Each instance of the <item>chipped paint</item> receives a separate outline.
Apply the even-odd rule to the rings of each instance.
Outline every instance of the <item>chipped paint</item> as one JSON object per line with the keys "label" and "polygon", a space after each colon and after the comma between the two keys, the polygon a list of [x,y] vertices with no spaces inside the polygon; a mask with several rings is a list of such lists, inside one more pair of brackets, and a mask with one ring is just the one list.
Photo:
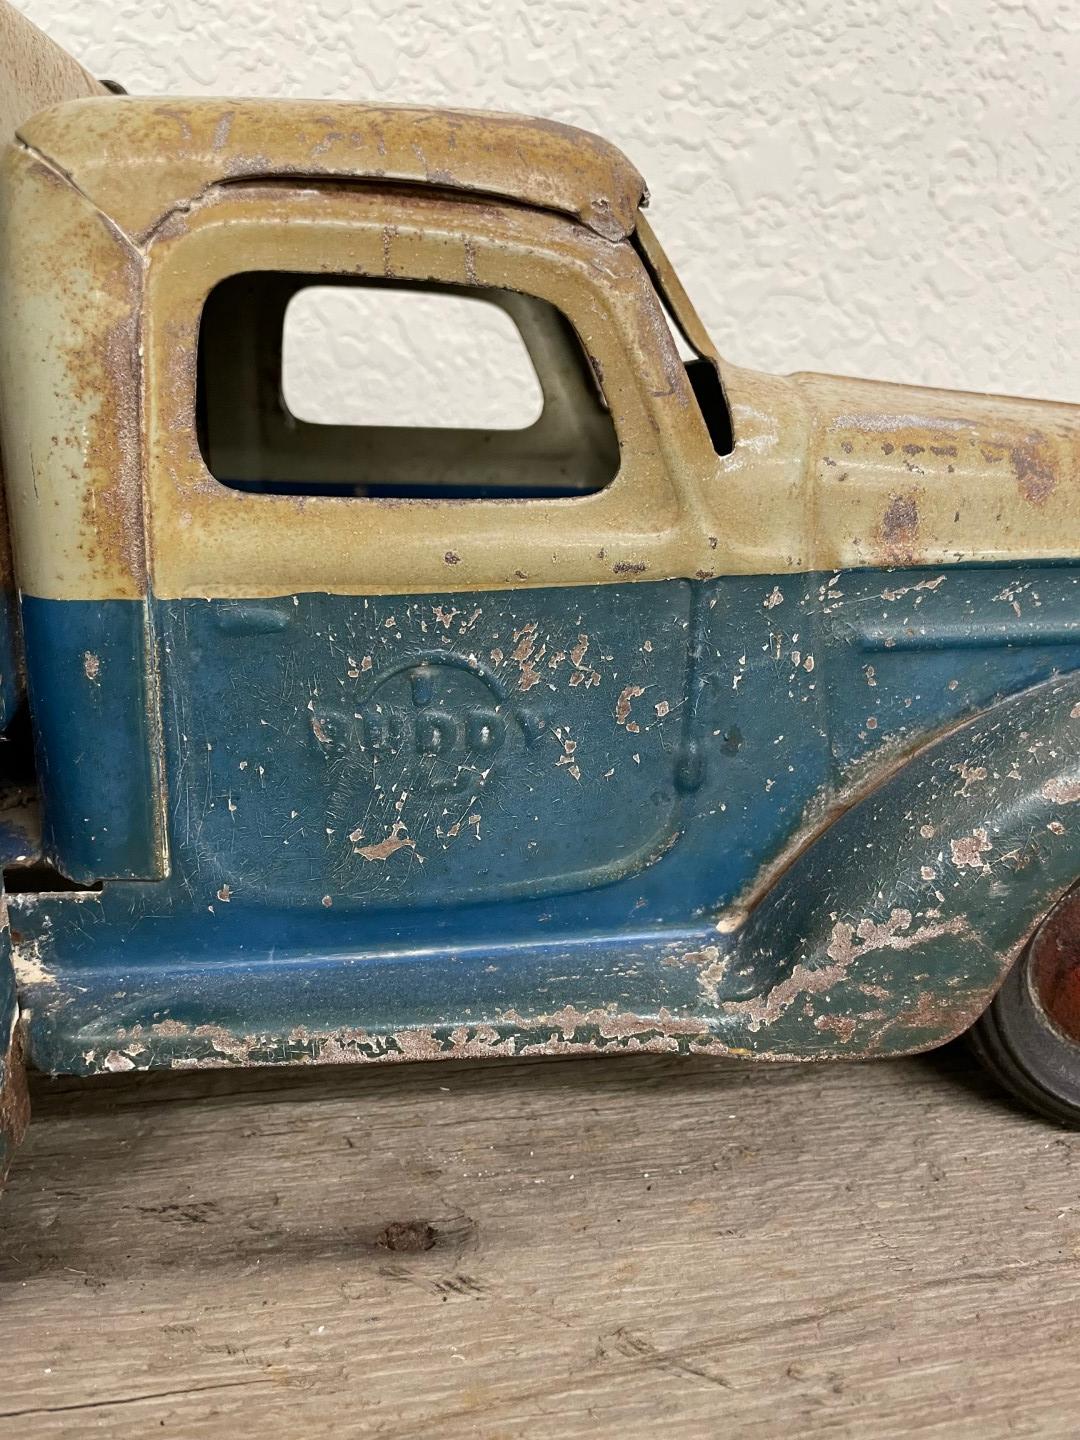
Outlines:
{"label": "chipped paint", "polygon": [[884,560],[890,564],[910,563],[919,529],[918,491],[913,489],[901,494],[893,494],[884,512],[878,532]]}
{"label": "chipped paint", "polygon": [[655,1016],[643,1016],[608,1008],[580,1009],[569,1004],[558,1011],[530,1017],[510,1010],[491,1023],[406,1028],[388,1033],[347,1026],[325,1031],[296,1025],[285,1035],[235,1033],[219,1025],[187,1025],[171,1019],[117,1034],[118,1044],[98,1062],[94,1051],[83,1057],[87,1070],[126,1071],[164,1064],[184,1069],[215,1068],[223,1064],[253,1066],[273,1061],[302,1064],[402,1063],[420,1061],[624,1053],[676,1053],[724,1056],[735,1053],[696,1019],[682,1019],[663,1009]]}
{"label": "chipped paint", "polygon": [[636,685],[627,685],[621,692],[616,702],[614,713],[616,723],[629,729],[633,725],[634,730],[639,729],[630,719],[632,701],[645,693],[644,688]]}
{"label": "chipped paint", "polygon": [[42,960],[43,940],[35,938],[27,942],[14,945],[12,956],[12,961],[20,988],[42,987],[55,990],[59,983],[55,974]]}
{"label": "chipped paint", "polygon": [[854,961],[869,952],[883,950],[905,951],[946,935],[966,934],[971,929],[965,916],[955,916],[945,922],[920,925],[912,931],[913,916],[911,911],[899,907],[892,910],[887,921],[880,923],[864,918],[853,925],[847,922],[836,922],[833,927],[831,940],[826,951],[829,958],[846,969]]}
{"label": "chipped paint", "polygon": [[[545,122],[401,109],[206,99],[77,103],[30,119],[2,163],[0,216],[9,263],[0,303],[0,387],[18,582],[25,606],[131,604],[148,691],[125,703],[144,723],[127,748],[169,757],[140,787],[162,801],[144,867],[112,867],[84,849],[108,830],[102,805],[66,803],[71,832],[58,844],[56,804],[47,814],[51,858],[105,885],[91,908],[65,892],[12,898],[26,935],[16,956],[36,1047],[92,1069],[633,1051],[810,1056],[919,1048],[979,1013],[1023,931],[1061,890],[1074,836],[1046,807],[1080,799],[1048,700],[1007,697],[1074,665],[1075,608],[1059,595],[1049,621],[1030,563],[1080,558],[1076,409],[807,375],[778,379],[722,364],[646,222],[639,173],[604,141]],[[200,313],[207,292],[254,252],[267,270],[394,277],[550,301],[579,338],[619,440],[619,482],[578,502],[545,498],[502,504],[242,493],[212,480],[194,426]],[[728,454],[711,441],[663,312],[663,300],[701,361],[718,366],[735,433]],[[123,666],[89,633],[63,651],[86,720],[105,711]],[[159,1018],[177,964],[165,922],[182,954],[244,959],[244,996],[229,993],[233,964],[200,965],[176,987],[190,1021]],[[70,735],[60,732],[43,749],[53,776],[70,776]],[[334,1025],[345,994],[352,1014],[390,1016],[386,1029]],[[132,962],[124,989],[96,995],[119,952]],[[438,964],[402,1008],[404,967]],[[491,934],[457,932],[461,916],[482,903]],[[997,733],[1022,706],[1027,730],[1007,743]],[[1014,570],[979,589],[978,570],[1005,562]],[[295,1025],[298,961],[307,1017]],[[265,1028],[218,1017],[260,1013]],[[147,1010],[146,974],[164,989]]]}
{"label": "chipped paint", "polygon": [[406,824],[397,820],[392,826],[390,832],[382,841],[357,848],[355,852],[368,862],[383,862],[404,849],[415,850],[415,841],[406,834]]}
{"label": "chipped paint", "polygon": [[950,840],[950,847],[952,862],[957,869],[969,868],[976,869],[985,869],[989,867],[983,856],[990,852],[993,846],[985,827],[977,827],[972,834]]}
{"label": "chipped paint", "polygon": [[1043,796],[1055,804],[1071,804],[1080,801],[1080,780],[1062,779],[1056,778],[1047,782],[1042,789]]}

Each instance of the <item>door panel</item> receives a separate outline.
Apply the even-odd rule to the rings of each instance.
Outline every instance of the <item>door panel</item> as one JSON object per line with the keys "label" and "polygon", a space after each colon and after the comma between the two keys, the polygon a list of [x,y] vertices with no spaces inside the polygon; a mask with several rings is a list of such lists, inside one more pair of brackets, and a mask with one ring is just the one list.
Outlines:
{"label": "door panel", "polygon": [[691,588],[686,581],[456,595],[367,598],[309,595],[257,601],[160,601],[172,856],[181,874],[212,881],[217,900],[375,907],[438,905],[588,889],[640,869],[664,852],[678,834],[680,795],[694,784],[686,720]]}

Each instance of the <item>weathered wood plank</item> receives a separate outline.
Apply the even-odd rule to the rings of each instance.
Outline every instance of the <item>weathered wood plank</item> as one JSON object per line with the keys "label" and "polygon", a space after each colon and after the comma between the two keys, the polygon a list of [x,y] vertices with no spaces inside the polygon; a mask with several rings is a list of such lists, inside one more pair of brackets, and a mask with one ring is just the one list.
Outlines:
{"label": "weathered wood plank", "polygon": [[471,1437],[652,1435],[672,1425],[688,1436],[1075,1435],[1080,1407],[1080,1136],[1048,1128],[1000,1103],[957,1058],[836,1068],[746,1067],[636,1057],[610,1061],[168,1076],[36,1084],[34,1123],[0,1208],[0,1434],[23,1437],[170,1434],[192,1437],[269,1433]]}

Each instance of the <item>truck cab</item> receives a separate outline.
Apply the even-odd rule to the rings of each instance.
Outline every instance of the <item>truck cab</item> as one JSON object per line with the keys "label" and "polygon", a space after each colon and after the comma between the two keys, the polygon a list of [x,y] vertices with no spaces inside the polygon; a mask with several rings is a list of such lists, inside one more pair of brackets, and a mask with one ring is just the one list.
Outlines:
{"label": "truck cab", "polygon": [[[721,361],[646,219],[643,177],[612,145],[571,127],[501,115],[319,102],[140,99],[92,92],[22,118],[0,162],[0,411],[11,577],[1,700],[15,787],[5,862],[13,1022],[32,1064],[77,1073],[183,1066],[635,1050],[794,1058],[888,1055],[938,1044],[976,1021],[1079,873],[1080,419],[1072,407],[809,375],[769,377]],[[520,428],[323,424],[297,418],[283,399],[282,345],[289,307],[313,288],[452,296],[507,318],[527,350],[543,397],[539,418]],[[1048,1000],[1047,1028],[1080,1055],[1080,1041]]]}

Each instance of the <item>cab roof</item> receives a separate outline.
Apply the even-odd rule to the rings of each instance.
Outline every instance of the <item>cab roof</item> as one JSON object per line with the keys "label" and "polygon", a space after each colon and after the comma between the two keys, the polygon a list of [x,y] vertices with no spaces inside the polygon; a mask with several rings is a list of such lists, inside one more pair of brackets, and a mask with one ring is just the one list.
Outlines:
{"label": "cab roof", "polygon": [[569,215],[612,242],[631,235],[647,193],[643,177],[617,148],[592,133],[552,121],[493,112],[292,100],[159,99],[108,95],[65,102],[38,113],[18,127],[18,137],[66,173],[97,207],[134,239],[144,238],[170,212],[190,204],[214,184],[265,178],[353,179],[413,183],[509,200]]}

